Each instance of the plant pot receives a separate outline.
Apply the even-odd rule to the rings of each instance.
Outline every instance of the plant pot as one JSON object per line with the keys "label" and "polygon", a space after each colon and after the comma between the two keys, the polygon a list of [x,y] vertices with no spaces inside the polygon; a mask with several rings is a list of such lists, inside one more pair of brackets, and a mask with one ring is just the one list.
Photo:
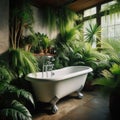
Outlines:
{"label": "plant pot", "polygon": [[112,120],[120,120],[120,93],[119,95],[117,94],[111,94],[110,96],[109,103],[110,115],[111,113]]}

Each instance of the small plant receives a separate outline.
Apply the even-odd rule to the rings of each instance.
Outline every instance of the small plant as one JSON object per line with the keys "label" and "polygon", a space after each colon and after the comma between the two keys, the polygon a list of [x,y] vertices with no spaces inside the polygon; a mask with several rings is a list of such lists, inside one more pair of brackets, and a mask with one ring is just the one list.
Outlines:
{"label": "small plant", "polygon": [[38,32],[39,33],[35,33],[36,39],[37,39],[37,43],[34,45],[32,47],[31,51],[36,53],[40,53],[42,50],[45,54],[46,53],[48,52],[48,48],[52,45],[52,40],[49,39],[47,35],[42,33],[42,34]]}

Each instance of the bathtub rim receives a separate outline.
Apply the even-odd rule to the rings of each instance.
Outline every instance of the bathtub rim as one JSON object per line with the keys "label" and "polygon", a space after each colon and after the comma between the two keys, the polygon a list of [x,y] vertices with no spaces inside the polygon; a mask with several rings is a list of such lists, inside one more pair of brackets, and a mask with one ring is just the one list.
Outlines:
{"label": "bathtub rim", "polygon": [[51,82],[49,81],[56,82],[67,79],[78,76],[82,75],[87,74],[93,71],[93,69],[91,67],[87,66],[68,66],[66,67],[54,70],[53,71],[59,70],[71,67],[82,67],[87,68],[87,69],[75,72],[76,73],[72,73],[61,77],[50,77],[46,78],[48,77],[42,78],[40,78],[30,77],[31,74],[41,73],[43,72],[39,72],[31,73],[27,74],[25,78],[27,81],[36,81],[40,82],[38,81],[43,82],[47,82],[47,81]]}

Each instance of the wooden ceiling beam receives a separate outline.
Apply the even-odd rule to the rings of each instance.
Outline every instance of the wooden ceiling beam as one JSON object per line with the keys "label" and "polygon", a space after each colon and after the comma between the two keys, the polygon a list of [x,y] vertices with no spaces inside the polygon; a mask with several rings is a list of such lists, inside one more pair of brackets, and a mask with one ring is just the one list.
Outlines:
{"label": "wooden ceiling beam", "polygon": [[43,6],[42,7],[49,5],[48,6],[58,7],[62,6],[66,6],[71,9],[77,12],[91,7],[101,3],[110,1],[112,0],[32,0],[33,5],[39,6]]}
{"label": "wooden ceiling beam", "polygon": [[103,2],[107,1],[109,0],[79,0],[75,1],[75,2],[68,5],[68,9],[69,8],[75,11],[80,11],[91,7],[97,4],[99,4]]}

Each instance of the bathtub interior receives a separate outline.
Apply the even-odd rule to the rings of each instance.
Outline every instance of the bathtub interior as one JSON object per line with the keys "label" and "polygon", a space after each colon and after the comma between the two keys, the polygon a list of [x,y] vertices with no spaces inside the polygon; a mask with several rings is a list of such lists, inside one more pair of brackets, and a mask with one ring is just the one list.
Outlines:
{"label": "bathtub interior", "polygon": [[[68,78],[73,76],[87,73],[92,71],[93,70],[89,67],[85,66],[69,66],[71,67],[60,68],[62,69],[54,70],[52,71],[54,74],[55,75],[51,76],[51,71],[48,71],[47,72],[48,76],[46,76],[46,72],[41,72],[27,74],[29,75],[27,77],[32,79],[33,78],[37,79],[48,80],[48,79],[51,80],[55,80]],[[44,73],[44,78],[43,76]]]}

